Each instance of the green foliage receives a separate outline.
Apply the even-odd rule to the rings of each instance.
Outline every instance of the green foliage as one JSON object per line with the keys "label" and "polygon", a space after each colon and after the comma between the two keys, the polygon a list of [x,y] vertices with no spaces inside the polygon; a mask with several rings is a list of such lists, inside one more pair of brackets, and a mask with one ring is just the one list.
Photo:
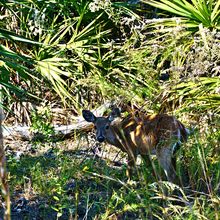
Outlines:
{"label": "green foliage", "polygon": [[[31,129],[33,133],[38,134],[36,138],[35,136],[35,140],[43,138],[47,140],[47,141],[51,139],[51,137],[54,133],[54,129],[52,125],[51,124],[52,116],[50,111],[48,107],[44,107],[39,111],[33,111],[31,117],[31,121],[32,121],[31,125]],[[41,136],[43,137],[40,137]]]}
{"label": "green foliage", "polygon": [[[3,3],[5,13],[9,13],[14,22],[10,24],[10,18],[5,17],[5,26],[13,30],[18,29],[17,34],[2,29],[0,33],[0,37],[8,42],[13,40],[17,48],[24,54],[28,54],[32,71],[23,64],[24,68],[20,65],[19,60],[15,59],[8,53],[1,54],[4,60],[9,58],[16,64],[12,66],[4,62],[5,70],[10,68],[11,72],[15,72],[18,68],[17,76],[22,83],[24,79],[21,71],[27,70],[28,76],[24,82],[29,86],[33,82],[38,85],[42,84],[42,80],[51,86],[61,98],[64,103],[67,99],[75,101],[74,94],[70,95],[70,91],[73,93],[79,89],[74,86],[80,76],[82,75],[92,67],[96,68],[98,49],[110,47],[103,42],[98,42],[98,39],[104,39],[110,30],[105,28],[106,22],[100,22],[103,13],[97,16],[93,15],[88,9],[88,2],[82,0],[82,4],[74,3],[57,4],[53,2],[32,2],[26,1],[23,3]],[[79,13],[72,18],[72,11]],[[31,49],[25,44],[30,43],[33,45]],[[18,41],[23,42],[23,47],[18,44]],[[19,58],[20,56],[14,53],[13,56]],[[28,38],[21,36],[25,33]],[[10,80],[6,85],[11,84]],[[65,13],[61,13],[64,9]],[[18,86],[14,85],[15,89]],[[11,80],[11,73],[9,79]]]}
{"label": "green foliage", "polygon": [[167,106],[172,106],[174,109],[178,104],[179,108],[179,111],[195,112],[197,113],[212,112],[212,114],[217,114],[220,110],[219,106],[220,100],[220,95],[217,93],[220,83],[219,77],[214,77],[210,78],[206,77],[200,77],[199,79],[195,79],[194,81],[190,80],[178,84],[173,86],[168,90],[164,90],[163,95],[162,105]]}
{"label": "green foliage", "polygon": [[[207,26],[201,22],[195,23],[194,17],[190,15],[187,19],[191,19],[190,21],[196,25],[194,29],[190,29],[187,25],[181,22],[182,17],[178,18],[155,19],[149,20],[144,32],[148,37],[148,41],[143,41],[142,46],[144,49],[139,48],[139,51],[149,50],[154,57],[151,65],[148,64],[149,71],[151,66],[155,68],[155,75],[151,72],[152,79],[161,74],[168,74],[170,78],[169,81],[158,84],[154,84],[160,88],[156,94],[162,98],[158,98],[160,111],[175,111],[178,107],[178,111],[186,112],[193,114],[208,112],[208,111],[214,113],[219,112],[219,69],[218,67],[220,59],[218,50],[219,46],[219,31],[213,26]],[[172,15],[176,13],[175,10],[183,11],[188,9],[189,11],[201,9],[200,14],[206,13],[200,7],[202,3],[199,1],[191,1],[195,8],[193,8],[191,4],[185,1],[163,1],[159,2],[153,1],[147,1],[145,2],[164,10],[163,12],[169,11]],[[215,12],[212,13],[219,13],[219,2],[208,1],[206,6]],[[173,7],[172,11],[169,7]],[[146,59],[144,56],[142,60]],[[206,4],[204,2],[204,8]],[[188,16],[187,12],[185,16]]]}
{"label": "green foliage", "polygon": [[220,21],[219,17],[220,13],[220,2],[219,0],[215,1],[199,0],[193,0],[192,3],[189,2],[185,0],[173,0],[169,1],[165,0],[156,1],[152,0],[142,0],[142,2],[171,13],[171,14],[181,16],[177,19],[166,19],[160,23],[161,22],[158,23],[165,25],[165,27],[169,28],[171,26],[176,26],[177,22],[182,26],[187,28],[191,28],[194,30],[198,30],[198,29],[201,23],[204,27],[211,28],[215,28],[220,29]]}
{"label": "green foliage", "polygon": [[23,155],[19,160],[15,160],[11,155],[8,163],[10,174],[11,189],[16,188],[25,191],[27,197],[34,195],[45,199],[44,203],[48,208],[41,214],[45,219],[50,208],[55,211],[57,216],[61,216],[68,219],[69,211],[74,216],[82,217],[89,216],[92,218],[103,219],[114,217],[120,217],[126,219],[136,218],[147,219],[153,218],[160,219],[211,219],[219,217],[219,192],[220,170],[219,155],[214,151],[218,149],[216,138],[219,138],[219,133],[213,133],[213,128],[210,128],[206,122],[203,122],[204,133],[194,132],[186,146],[184,146],[178,154],[177,166],[179,172],[178,174],[185,182],[188,175],[189,181],[187,187],[179,186],[165,181],[159,182],[155,182],[155,178],[150,171],[145,177],[146,168],[144,164],[136,167],[136,171],[133,177],[138,181],[131,183],[126,183],[125,169],[120,169],[109,164],[107,160],[97,159],[95,160],[88,155],[84,155],[82,149],[77,148],[71,151],[62,150],[61,148],[65,143],[57,143],[56,147],[46,146],[50,149],[44,147],[45,151],[42,155]]}
{"label": "green foliage", "polygon": [[[14,96],[19,98],[21,100],[25,100],[25,95],[34,96],[29,92],[27,91],[28,83],[28,78],[30,77],[30,73],[28,68],[24,65],[29,65],[33,64],[33,60],[26,56],[16,53],[8,48],[2,45],[0,45],[0,69],[2,74],[0,76],[0,84],[2,85],[2,89],[4,93],[4,96],[8,97],[10,99]],[[18,75],[20,76],[20,80],[23,81],[23,85],[15,85],[17,84],[13,82],[16,81],[16,76]]]}

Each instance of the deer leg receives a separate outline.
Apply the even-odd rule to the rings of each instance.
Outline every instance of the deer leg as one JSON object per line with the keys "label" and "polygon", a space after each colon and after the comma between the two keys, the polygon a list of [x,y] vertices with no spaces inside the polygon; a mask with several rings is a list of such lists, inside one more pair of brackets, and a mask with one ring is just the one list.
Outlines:
{"label": "deer leg", "polygon": [[150,155],[141,155],[147,168],[151,169],[152,171],[153,176],[158,179],[158,178],[155,167],[154,163],[150,157]]}
{"label": "deer leg", "polygon": [[170,148],[159,148],[161,149],[157,149],[157,153],[156,151],[157,157],[162,168],[163,168],[167,178],[169,182],[175,182],[176,178],[175,161],[175,159],[172,154],[172,149]]}
{"label": "deer leg", "polygon": [[136,162],[137,156],[135,155],[128,155],[128,164],[127,162],[128,167],[127,165],[126,175],[128,178],[128,180],[131,180],[132,172]]}
{"label": "deer leg", "polygon": [[141,155],[142,158],[144,162],[147,167],[151,166],[152,160],[151,162],[150,155]]}

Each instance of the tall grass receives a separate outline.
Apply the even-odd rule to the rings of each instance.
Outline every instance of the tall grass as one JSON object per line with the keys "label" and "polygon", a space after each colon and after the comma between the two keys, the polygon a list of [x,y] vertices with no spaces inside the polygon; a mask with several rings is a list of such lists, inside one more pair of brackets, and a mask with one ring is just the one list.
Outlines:
{"label": "tall grass", "polygon": [[[37,199],[45,204],[43,209],[36,214],[46,218],[47,214],[53,209],[57,216],[66,219],[71,215],[80,218],[87,218],[102,219],[115,218],[168,219],[219,219],[219,176],[219,156],[216,152],[218,143],[216,139],[220,135],[213,132],[215,128],[209,126],[206,120],[200,129],[204,129],[203,133],[199,132],[195,130],[187,144],[178,152],[177,163],[178,177],[188,185],[180,186],[164,181],[157,181],[150,167],[146,168],[144,164],[137,165],[133,178],[134,182],[132,184],[128,182],[125,174],[126,166],[118,167],[113,165],[113,158],[118,155],[114,161],[124,163],[124,154],[118,154],[117,150],[108,146],[102,146],[102,154],[105,155],[105,159],[95,157],[95,155],[89,154],[88,146],[82,148],[83,139],[78,146],[72,143],[71,150],[66,151],[66,143],[62,142],[58,143],[52,147],[49,143],[41,144],[42,154],[34,155],[23,155],[17,162],[11,154],[8,161],[11,188],[15,188],[25,192],[25,198],[29,200]],[[156,171],[162,180],[164,175],[159,169],[157,161],[153,159]],[[26,217],[32,213],[27,213]]]}

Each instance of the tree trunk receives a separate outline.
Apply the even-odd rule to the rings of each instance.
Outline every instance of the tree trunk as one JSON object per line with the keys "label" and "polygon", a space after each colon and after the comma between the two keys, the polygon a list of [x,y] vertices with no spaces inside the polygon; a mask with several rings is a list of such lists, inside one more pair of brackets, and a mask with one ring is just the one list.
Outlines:
{"label": "tree trunk", "polygon": [[2,125],[4,117],[3,106],[2,107],[1,96],[2,98],[1,90],[1,86],[0,89],[0,180],[2,188],[2,194],[5,201],[6,208],[4,218],[5,220],[9,220],[11,219],[10,204],[10,196],[8,182],[8,177],[6,167],[6,159],[4,151],[3,138],[3,132]]}

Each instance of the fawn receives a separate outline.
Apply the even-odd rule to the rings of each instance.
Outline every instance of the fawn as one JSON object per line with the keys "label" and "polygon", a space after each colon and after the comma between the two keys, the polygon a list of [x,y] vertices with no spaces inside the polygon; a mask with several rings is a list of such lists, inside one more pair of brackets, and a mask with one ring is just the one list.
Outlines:
{"label": "fawn", "polygon": [[175,152],[182,142],[186,142],[188,134],[188,129],[185,128],[183,124],[174,117],[166,114],[146,115],[140,112],[137,117],[135,114],[130,114],[117,123],[112,123],[116,117],[120,117],[120,111],[118,108],[114,108],[108,117],[96,117],[90,110],[83,110],[82,113],[85,120],[93,123],[96,130],[96,139],[100,142],[106,142],[114,146],[127,153],[128,157],[128,162],[127,175],[130,180],[133,166],[134,167],[138,153],[148,164],[149,162],[151,152],[155,152],[160,165],[164,170],[168,181],[175,182],[176,176],[176,163]]}

